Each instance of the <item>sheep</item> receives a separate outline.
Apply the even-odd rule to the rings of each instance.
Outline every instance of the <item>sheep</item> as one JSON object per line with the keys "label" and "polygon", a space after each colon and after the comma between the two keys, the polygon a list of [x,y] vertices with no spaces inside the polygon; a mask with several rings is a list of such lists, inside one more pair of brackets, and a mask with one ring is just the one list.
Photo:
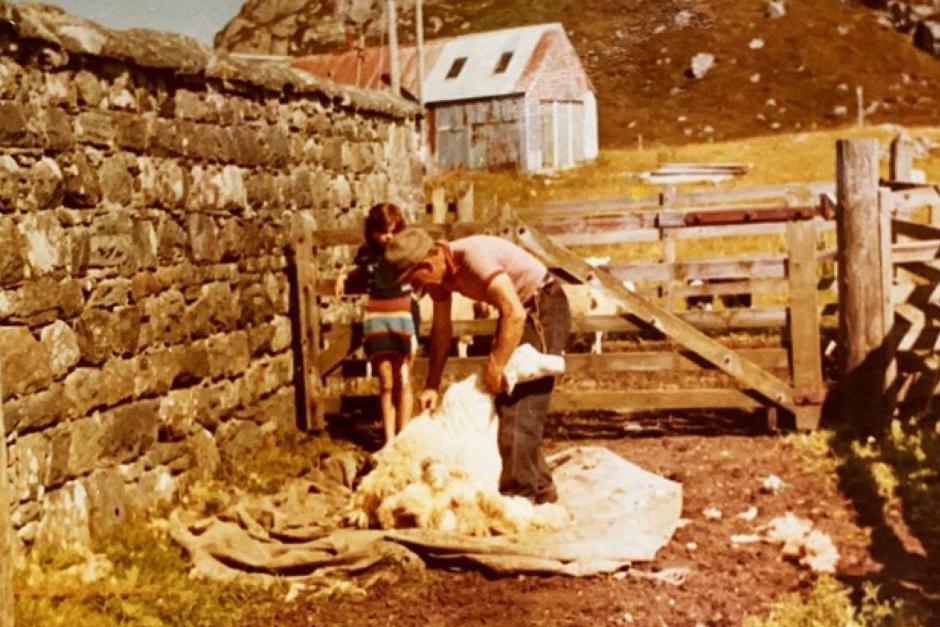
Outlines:
{"label": "sheep", "polygon": [[[599,316],[619,315],[625,313],[625,309],[620,303],[619,299],[615,299],[609,296],[606,291],[595,278],[587,283],[579,285],[566,285],[565,290],[573,311],[588,312],[592,315]],[[602,347],[603,331],[594,331],[594,341],[591,348],[591,354],[602,354]],[[585,257],[584,260],[593,267],[606,267],[610,261],[610,257]],[[631,292],[636,292],[636,285],[631,280],[624,280],[621,285]]]}
{"label": "sheep", "polygon": [[[358,485],[345,519],[347,524],[361,528],[378,527],[386,529],[408,527],[439,530],[473,536],[512,534],[535,529],[558,529],[570,518],[566,509],[556,504],[534,505],[526,498],[504,496],[499,493],[499,481],[502,465],[497,443],[498,422],[492,396],[483,390],[475,374],[452,385],[444,395],[439,409],[422,413],[407,424],[397,436],[375,455],[375,467]],[[507,385],[511,389],[517,383],[564,372],[564,358],[542,354],[526,343],[515,350],[505,370]]]}
{"label": "sheep", "polygon": [[[470,299],[458,293],[454,293],[452,298],[451,313],[451,319],[459,321],[482,319],[494,317],[495,309],[484,303]],[[428,296],[424,296],[419,301],[420,320],[425,321],[430,321],[433,314],[433,300]],[[457,349],[458,357],[465,359],[468,355],[468,349],[474,340],[474,336],[467,334],[457,336]]]}

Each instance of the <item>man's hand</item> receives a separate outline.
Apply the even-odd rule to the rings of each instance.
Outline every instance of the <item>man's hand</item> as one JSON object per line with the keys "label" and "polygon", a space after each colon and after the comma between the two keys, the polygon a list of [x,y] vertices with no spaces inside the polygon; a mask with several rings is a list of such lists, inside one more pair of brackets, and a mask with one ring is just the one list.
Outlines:
{"label": "man's hand", "polygon": [[419,409],[422,411],[435,409],[438,405],[440,400],[440,393],[435,389],[424,389],[420,394],[418,399]]}
{"label": "man's hand", "polygon": [[482,384],[485,390],[493,394],[497,394],[503,391],[506,387],[503,375],[503,367],[497,363],[495,359],[491,355],[485,362],[482,374]]}

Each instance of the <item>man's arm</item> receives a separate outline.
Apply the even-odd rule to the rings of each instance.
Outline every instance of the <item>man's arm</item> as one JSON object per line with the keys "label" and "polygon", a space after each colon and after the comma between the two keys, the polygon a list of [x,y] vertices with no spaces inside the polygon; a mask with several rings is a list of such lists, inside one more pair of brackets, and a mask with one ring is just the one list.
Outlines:
{"label": "man's arm", "polygon": [[484,387],[495,394],[504,388],[502,373],[514,350],[519,344],[522,338],[526,315],[524,307],[508,274],[502,273],[494,278],[487,288],[487,295],[491,304],[497,308],[499,315],[496,338],[484,368],[483,377]]}
{"label": "man's arm", "polygon": [[451,341],[453,336],[451,317],[451,308],[452,298],[449,292],[444,300],[433,300],[433,309],[430,333],[429,363],[425,386],[426,390],[439,390],[443,370],[447,359]]}

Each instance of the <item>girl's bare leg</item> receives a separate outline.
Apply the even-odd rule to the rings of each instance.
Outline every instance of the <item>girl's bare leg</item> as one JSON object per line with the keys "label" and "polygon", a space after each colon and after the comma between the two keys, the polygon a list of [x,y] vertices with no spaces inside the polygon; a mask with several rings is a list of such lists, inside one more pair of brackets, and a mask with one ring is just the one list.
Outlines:
{"label": "girl's bare leg", "polygon": [[413,394],[411,380],[411,373],[412,357],[410,356],[403,359],[396,371],[396,376],[395,381],[396,385],[397,415],[398,423],[397,427],[399,431],[409,422],[412,417],[413,409]]}
{"label": "girl's bare leg", "polygon": [[396,376],[394,367],[392,361],[386,358],[376,362],[377,372],[379,380],[380,392],[380,403],[382,415],[385,438],[386,443],[390,442],[394,437],[396,433],[396,412],[393,397]]}

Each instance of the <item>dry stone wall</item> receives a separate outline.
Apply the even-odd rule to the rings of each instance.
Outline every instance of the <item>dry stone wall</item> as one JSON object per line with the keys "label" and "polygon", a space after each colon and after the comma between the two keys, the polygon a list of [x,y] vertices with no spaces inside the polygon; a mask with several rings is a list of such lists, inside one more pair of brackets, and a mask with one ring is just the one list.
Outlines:
{"label": "dry stone wall", "polygon": [[0,0],[0,355],[5,423],[11,462],[14,525],[25,544],[82,541],[115,529],[128,513],[169,497],[186,478],[214,471],[221,459],[248,457],[267,433],[295,425],[288,279],[284,249],[296,214],[320,228],[350,226],[375,202],[388,199],[410,209],[416,205],[421,174],[413,150],[415,108],[396,98],[339,87],[280,66],[245,64],[215,53],[184,37],[147,31],[114,32],[51,8],[14,6]]}

